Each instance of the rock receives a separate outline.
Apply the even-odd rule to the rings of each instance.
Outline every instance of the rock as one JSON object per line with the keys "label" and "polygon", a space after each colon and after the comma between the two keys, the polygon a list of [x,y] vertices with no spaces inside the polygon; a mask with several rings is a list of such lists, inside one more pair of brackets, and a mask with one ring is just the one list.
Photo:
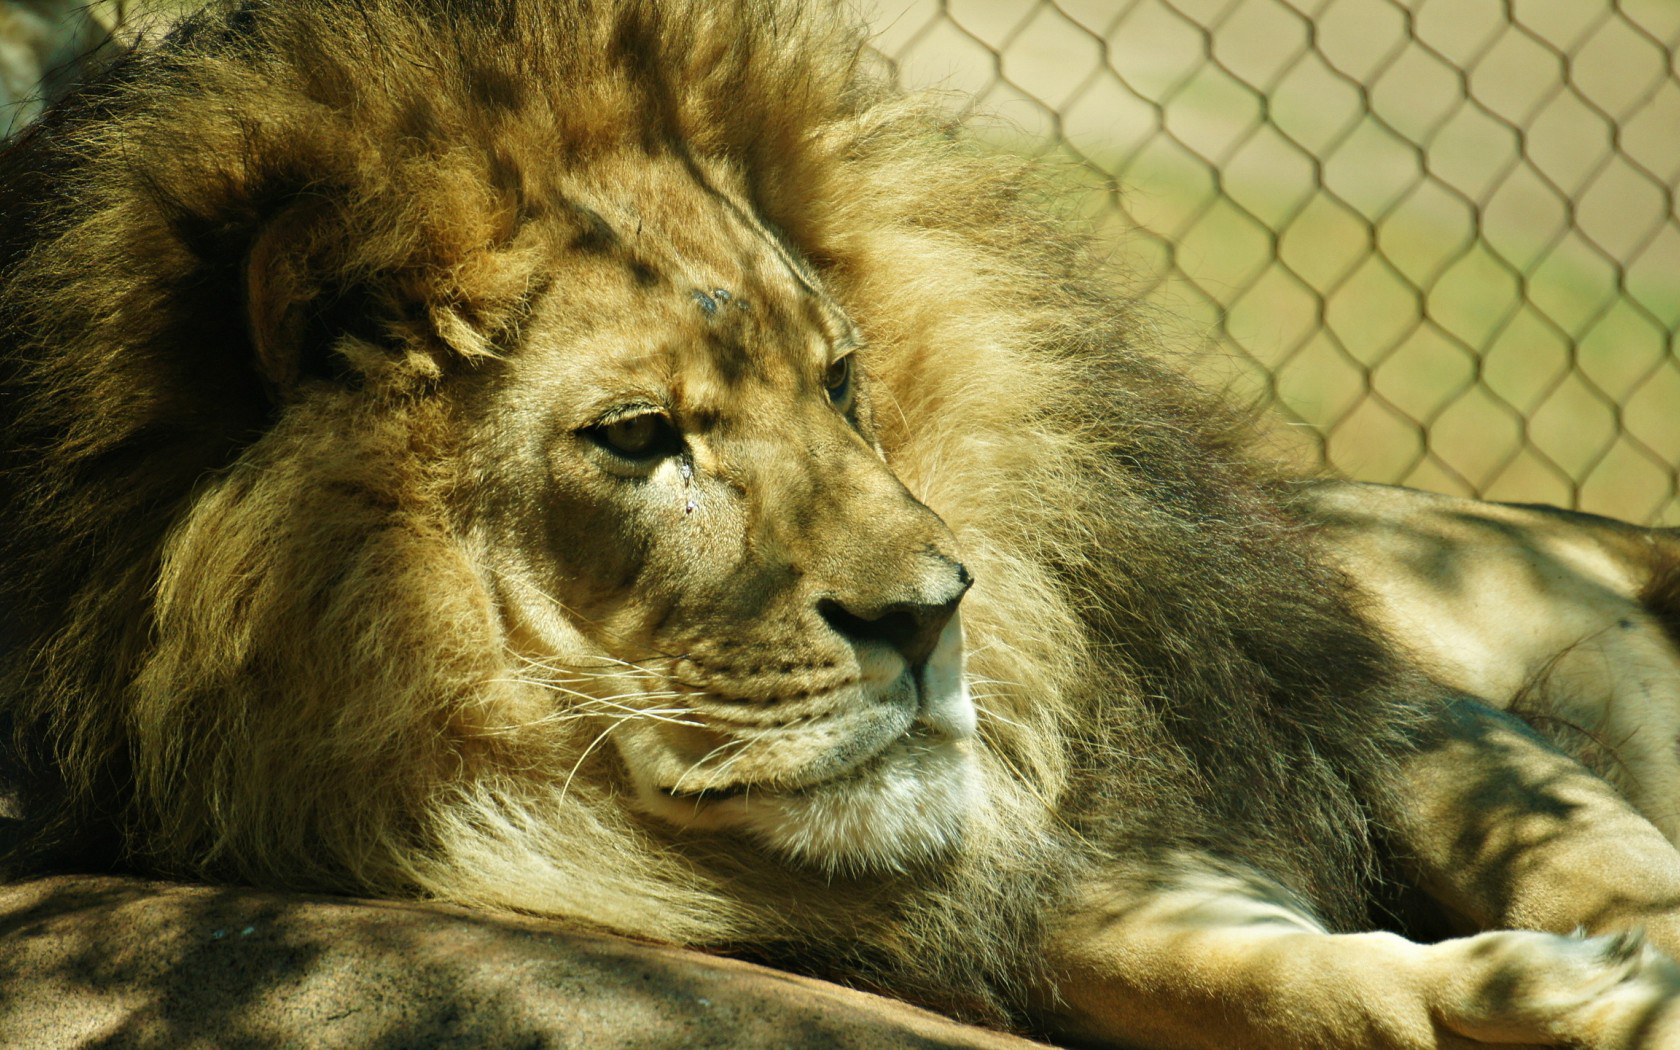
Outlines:
{"label": "rock", "polygon": [[259,1046],[364,1047],[903,1047],[1028,1048],[1041,1045],[961,1024],[889,999],[734,960],[602,935],[562,930],[543,922],[432,905],[379,902],[248,889],[187,886],[108,876],[59,876],[0,888],[0,1045],[44,1048],[88,1044],[171,1048]]}

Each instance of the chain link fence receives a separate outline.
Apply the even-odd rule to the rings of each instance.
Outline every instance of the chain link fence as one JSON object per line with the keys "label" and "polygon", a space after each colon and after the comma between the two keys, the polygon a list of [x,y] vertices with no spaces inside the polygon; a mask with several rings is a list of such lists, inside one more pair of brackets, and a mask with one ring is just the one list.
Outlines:
{"label": "chain link fence", "polygon": [[954,88],[953,103],[995,114],[994,133],[1012,147],[1062,155],[1082,179],[1086,204],[1177,343],[1198,348],[1197,368],[1269,403],[1279,444],[1342,475],[1499,499],[1544,501],[1645,521],[1680,524],[1680,221],[1674,208],[1680,169],[1680,0],[874,0],[875,45],[904,84]]}
{"label": "chain link fence", "polygon": [[[1194,368],[1268,404],[1282,450],[1348,476],[1493,498],[1551,502],[1639,520],[1680,525],[1680,221],[1675,207],[1680,158],[1680,0],[860,0],[871,12],[877,49],[903,84],[952,88],[952,104],[993,114],[992,131],[1006,147],[1060,155],[1084,205],[1150,303],[1169,344],[1191,348]],[[179,0],[0,0],[0,66],[50,73],[135,11],[167,17]],[[0,100],[7,125],[33,115],[34,95],[3,83]]]}

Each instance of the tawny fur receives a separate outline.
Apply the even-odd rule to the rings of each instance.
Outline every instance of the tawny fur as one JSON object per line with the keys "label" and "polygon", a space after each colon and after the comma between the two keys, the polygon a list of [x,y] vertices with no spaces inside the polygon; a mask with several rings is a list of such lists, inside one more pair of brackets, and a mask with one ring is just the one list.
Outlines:
{"label": "tawny fur", "polygon": [[[1247,458],[1245,419],[1153,356],[1111,272],[1049,203],[1032,163],[983,151],[931,101],[893,94],[866,69],[859,35],[833,17],[781,0],[364,1],[215,8],[61,107],[0,159],[0,591],[5,629],[0,694],[31,811],[25,858],[517,908],[666,940],[742,948],[996,1022],[1020,1018],[1035,981],[1041,920],[1088,857],[1134,858],[1139,879],[1181,849],[1249,857],[1337,929],[1367,927],[1386,861],[1375,828],[1409,724],[1411,684],[1350,612],[1337,578],[1306,555],[1278,481]],[[567,670],[516,659],[470,510],[483,478],[469,404],[543,331],[541,307],[574,279],[556,211],[576,181],[620,163],[633,184],[642,158],[674,159],[734,186],[809,264],[867,340],[860,363],[888,464],[953,530],[977,584],[962,606],[991,793],[960,853],[901,872],[808,872],[725,836],[677,834],[624,807],[622,773],[594,722],[561,719]],[[697,182],[669,198],[664,223],[720,207]],[[635,298],[590,306],[637,311]]]}

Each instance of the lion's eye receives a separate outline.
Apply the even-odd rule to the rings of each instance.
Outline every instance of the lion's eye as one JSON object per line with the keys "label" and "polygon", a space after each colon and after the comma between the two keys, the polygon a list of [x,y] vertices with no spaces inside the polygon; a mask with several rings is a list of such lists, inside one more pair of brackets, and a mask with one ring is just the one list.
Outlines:
{"label": "lion's eye", "polygon": [[835,404],[843,407],[850,397],[853,375],[852,355],[848,354],[831,363],[824,374],[824,385],[831,401]]}
{"label": "lion's eye", "polygon": [[630,459],[645,460],[678,452],[680,442],[672,425],[663,415],[655,412],[646,412],[588,428],[585,433],[607,450]]}

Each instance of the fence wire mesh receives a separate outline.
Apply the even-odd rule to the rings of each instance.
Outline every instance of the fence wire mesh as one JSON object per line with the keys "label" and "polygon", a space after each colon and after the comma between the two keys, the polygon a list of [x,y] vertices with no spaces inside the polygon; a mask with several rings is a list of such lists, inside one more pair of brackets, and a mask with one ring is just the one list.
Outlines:
{"label": "fence wire mesh", "polygon": [[1680,0],[875,0],[876,47],[903,84],[955,88],[954,103],[997,115],[999,136],[1017,148],[1062,155],[1086,177],[1089,210],[1179,340],[1220,352],[1198,357],[1215,376],[1271,402],[1280,442],[1344,475],[1501,499],[1545,501],[1646,521],[1680,524],[1680,221],[1674,204],[1680,171]]}
{"label": "fence wire mesh", "polygon": [[[877,49],[903,84],[953,88],[953,105],[995,114],[994,133],[1006,146],[1065,157],[1086,206],[1175,344],[1198,349],[1196,367],[1269,404],[1279,445],[1344,475],[1501,499],[1546,501],[1644,521],[1680,524],[1680,221],[1675,205],[1680,159],[1680,0],[858,0],[870,5]],[[62,72],[131,14],[155,24],[191,5],[175,0],[0,0],[0,130],[29,119],[37,102],[26,81]]]}

